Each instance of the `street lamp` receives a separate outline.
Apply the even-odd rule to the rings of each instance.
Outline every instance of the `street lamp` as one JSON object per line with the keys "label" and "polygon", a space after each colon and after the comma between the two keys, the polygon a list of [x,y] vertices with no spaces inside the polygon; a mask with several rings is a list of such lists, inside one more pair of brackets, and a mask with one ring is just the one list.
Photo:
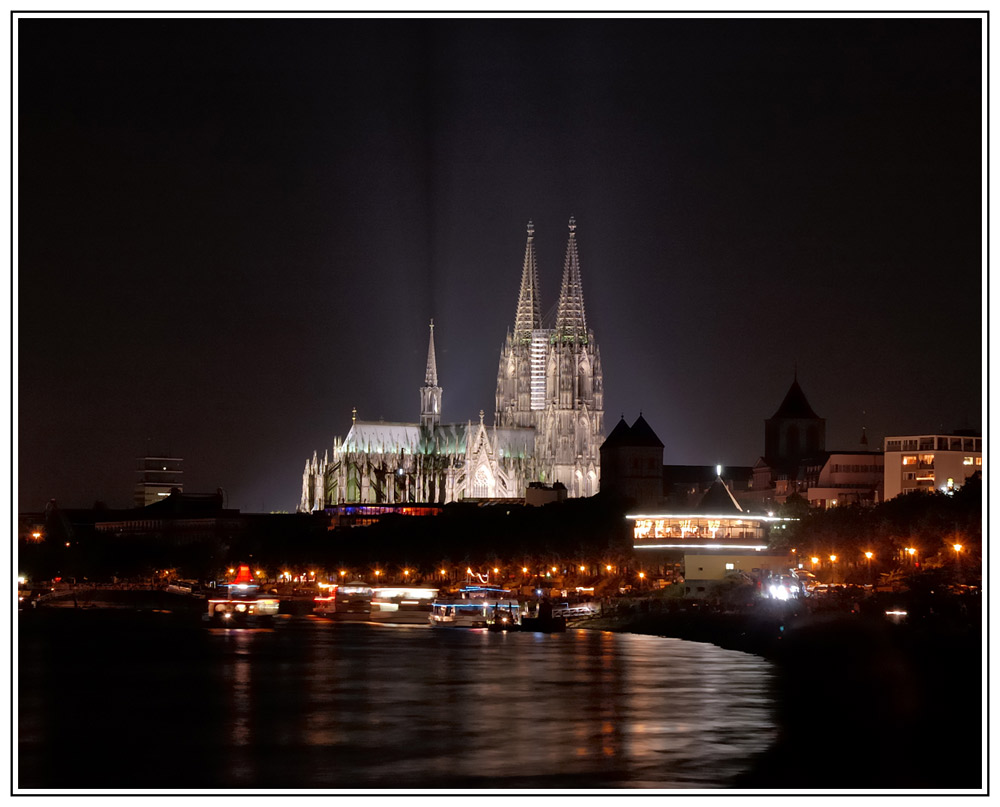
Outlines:
{"label": "street lamp", "polygon": [[954,549],[956,553],[960,553],[963,549],[963,545],[957,543],[952,545],[953,551]]}

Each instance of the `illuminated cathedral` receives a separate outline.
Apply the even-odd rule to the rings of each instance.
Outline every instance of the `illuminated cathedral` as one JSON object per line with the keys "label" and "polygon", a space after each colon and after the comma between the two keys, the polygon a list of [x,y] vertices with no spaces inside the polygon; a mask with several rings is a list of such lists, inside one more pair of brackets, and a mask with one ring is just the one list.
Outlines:
{"label": "illuminated cathedral", "polygon": [[433,324],[431,320],[424,385],[420,390],[420,422],[404,423],[359,420],[355,412],[347,436],[335,439],[331,449],[306,461],[299,510],[307,512],[339,504],[447,503],[460,500],[521,499],[530,483],[562,484],[571,498],[597,494],[600,483],[600,447],[603,441],[603,378],[599,348],[586,322],[575,222],[571,217],[560,293],[553,322],[543,323],[532,222],[528,222],[526,246],[514,325],[501,348],[493,423],[487,426],[482,409],[477,422],[443,423],[442,390],[438,380]]}

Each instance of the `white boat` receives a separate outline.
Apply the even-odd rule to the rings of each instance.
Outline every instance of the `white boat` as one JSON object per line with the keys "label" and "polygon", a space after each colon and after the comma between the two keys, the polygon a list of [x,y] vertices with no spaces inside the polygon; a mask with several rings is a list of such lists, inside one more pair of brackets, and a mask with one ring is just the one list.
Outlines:
{"label": "white boat", "polygon": [[487,586],[464,586],[455,596],[436,598],[432,602],[429,620],[432,627],[486,627],[492,624],[502,624],[519,625],[521,620],[519,601],[511,597],[511,590]]}
{"label": "white boat", "polygon": [[387,586],[374,588],[371,603],[371,612],[370,616],[372,621],[393,624],[427,624],[432,604],[438,592],[437,587],[403,586]]}

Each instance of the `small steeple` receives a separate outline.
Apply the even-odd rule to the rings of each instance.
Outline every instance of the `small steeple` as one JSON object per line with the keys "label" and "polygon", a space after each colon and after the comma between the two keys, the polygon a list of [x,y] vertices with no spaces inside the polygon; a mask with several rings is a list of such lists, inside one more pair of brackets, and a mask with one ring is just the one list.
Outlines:
{"label": "small steeple", "polygon": [[586,342],[588,338],[578,252],[575,233],[576,229],[575,216],[569,219],[569,235],[564,265],[564,269],[556,319],[556,336],[560,341]]}
{"label": "small steeple", "polygon": [[434,387],[438,386],[435,349],[434,342],[434,327],[433,318],[430,321],[430,330],[426,369],[425,376],[425,386]]}
{"label": "small steeple", "polygon": [[425,385],[420,389],[421,403],[421,424],[432,432],[440,421],[442,402],[442,391],[438,384],[434,338],[434,324],[431,318],[426,370],[425,375]]}
{"label": "small steeple", "polygon": [[527,237],[521,282],[515,321],[514,338],[519,341],[531,338],[531,331],[541,327],[541,321],[538,274],[533,240],[534,236],[534,229],[533,222],[529,220],[527,227]]}

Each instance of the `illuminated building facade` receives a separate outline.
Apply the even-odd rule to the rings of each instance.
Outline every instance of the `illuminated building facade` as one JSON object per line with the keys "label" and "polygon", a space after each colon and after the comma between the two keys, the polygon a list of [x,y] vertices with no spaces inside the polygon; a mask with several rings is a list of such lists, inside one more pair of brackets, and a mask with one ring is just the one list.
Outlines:
{"label": "illuminated building facade", "polygon": [[529,428],[535,431],[534,479],[545,484],[562,483],[571,497],[591,496],[599,491],[601,467],[600,447],[603,442],[603,376],[600,351],[586,321],[575,220],[571,218],[560,293],[554,323],[548,328],[542,321],[533,225],[529,221],[520,290],[513,331],[508,332],[499,361],[496,398],[496,425],[501,428]]}
{"label": "illuminated building facade", "polygon": [[626,515],[626,519],[632,522],[633,546],[641,563],[656,565],[682,560],[687,595],[705,596],[711,583],[721,580],[730,572],[760,573],[765,570],[788,570],[788,553],[769,551],[768,546],[772,531],[785,529],[792,519],[750,514],[743,509],[721,477],[717,477],[698,505],[690,511],[650,512]]}
{"label": "illuminated building facade", "polygon": [[983,441],[981,436],[964,432],[957,432],[949,435],[933,434],[886,437],[884,444],[884,495],[886,500],[917,490],[936,490],[949,491],[961,487],[969,477],[984,470],[983,457]]}
{"label": "illuminated building facade", "polygon": [[599,350],[586,324],[575,223],[571,218],[561,290],[553,326],[543,327],[534,244],[534,228],[530,222],[514,329],[508,335],[500,355],[494,423],[488,428],[481,410],[478,422],[442,423],[443,392],[437,374],[433,320],[431,326],[419,423],[358,421],[355,411],[347,437],[336,438],[330,451],[305,462],[299,512],[308,512],[342,504],[446,503],[466,499],[523,499],[529,483],[562,484],[570,497],[595,495],[600,483],[599,447],[603,441],[603,379]]}

